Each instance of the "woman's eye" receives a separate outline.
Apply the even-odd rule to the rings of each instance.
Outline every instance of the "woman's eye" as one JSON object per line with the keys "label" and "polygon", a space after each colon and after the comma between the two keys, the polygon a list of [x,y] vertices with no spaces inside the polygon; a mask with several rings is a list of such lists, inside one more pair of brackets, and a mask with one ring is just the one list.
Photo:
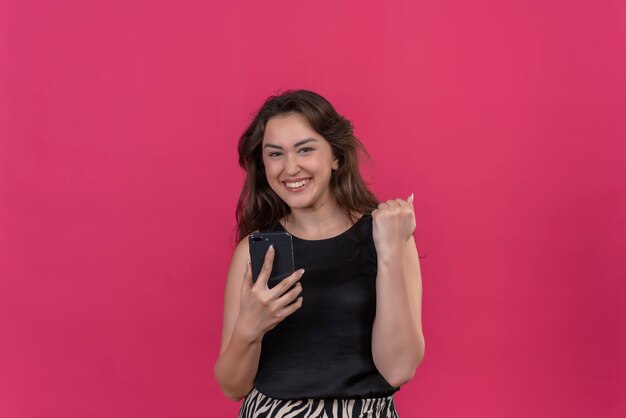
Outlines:
{"label": "woman's eye", "polygon": [[281,155],[281,153],[279,152],[271,152],[267,155],[269,155],[269,157],[275,157]]}
{"label": "woman's eye", "polygon": [[299,152],[309,152],[313,150],[313,148],[309,147],[304,147],[299,150]]}

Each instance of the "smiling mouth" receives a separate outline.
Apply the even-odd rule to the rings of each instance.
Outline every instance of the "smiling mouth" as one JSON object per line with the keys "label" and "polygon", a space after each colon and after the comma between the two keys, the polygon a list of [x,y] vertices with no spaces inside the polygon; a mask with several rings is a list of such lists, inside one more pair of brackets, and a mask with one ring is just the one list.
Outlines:
{"label": "smiling mouth", "polygon": [[291,182],[285,181],[283,183],[289,191],[296,191],[304,188],[310,183],[311,179],[312,178],[309,178],[295,182]]}

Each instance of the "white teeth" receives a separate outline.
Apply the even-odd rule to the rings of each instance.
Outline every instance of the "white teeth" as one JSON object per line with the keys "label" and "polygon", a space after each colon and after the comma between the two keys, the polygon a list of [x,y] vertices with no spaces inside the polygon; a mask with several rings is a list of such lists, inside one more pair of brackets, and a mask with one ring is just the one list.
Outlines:
{"label": "white teeth", "polygon": [[289,188],[296,188],[301,187],[307,184],[310,180],[311,179],[307,179],[297,182],[285,182],[286,186]]}

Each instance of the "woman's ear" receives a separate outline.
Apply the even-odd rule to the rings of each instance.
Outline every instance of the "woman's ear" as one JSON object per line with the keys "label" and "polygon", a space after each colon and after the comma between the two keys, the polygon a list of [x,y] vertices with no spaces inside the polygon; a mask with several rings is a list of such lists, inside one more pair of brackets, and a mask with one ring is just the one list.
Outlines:
{"label": "woman's ear", "polygon": [[338,169],[339,163],[338,159],[336,158],[334,158],[331,165],[332,171],[336,171]]}

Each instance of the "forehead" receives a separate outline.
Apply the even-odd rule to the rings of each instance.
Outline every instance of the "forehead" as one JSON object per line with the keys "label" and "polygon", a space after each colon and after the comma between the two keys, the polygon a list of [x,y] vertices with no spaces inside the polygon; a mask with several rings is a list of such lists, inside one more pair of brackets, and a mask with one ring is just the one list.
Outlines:
{"label": "forehead", "polygon": [[266,125],[263,140],[263,144],[267,143],[278,144],[285,144],[294,143],[305,138],[314,137],[312,138],[323,139],[310,125],[305,117],[299,113],[291,113],[289,114],[276,116],[270,119]]}

